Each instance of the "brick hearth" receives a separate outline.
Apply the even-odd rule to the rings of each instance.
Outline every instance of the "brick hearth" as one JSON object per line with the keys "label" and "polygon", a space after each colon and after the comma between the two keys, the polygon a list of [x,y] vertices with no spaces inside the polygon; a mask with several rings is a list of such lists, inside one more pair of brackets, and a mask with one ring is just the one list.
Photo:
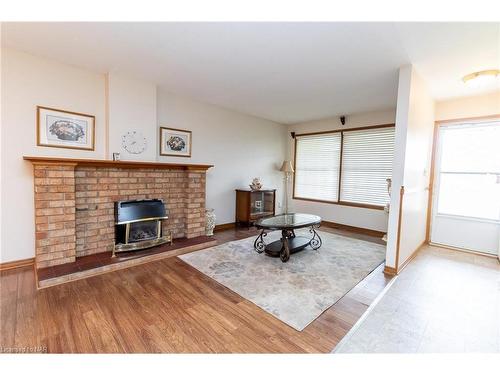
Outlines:
{"label": "brick hearth", "polygon": [[42,268],[76,261],[76,257],[111,251],[114,245],[114,202],[121,200],[144,199],[156,198],[163,199],[167,207],[169,219],[163,222],[164,228],[172,230],[175,238],[185,237],[192,238],[204,235],[205,219],[205,202],[206,170],[211,166],[133,162],[115,162],[99,160],[71,159],[60,159],[24,157],[33,163],[34,170],[36,253],[36,267]]}

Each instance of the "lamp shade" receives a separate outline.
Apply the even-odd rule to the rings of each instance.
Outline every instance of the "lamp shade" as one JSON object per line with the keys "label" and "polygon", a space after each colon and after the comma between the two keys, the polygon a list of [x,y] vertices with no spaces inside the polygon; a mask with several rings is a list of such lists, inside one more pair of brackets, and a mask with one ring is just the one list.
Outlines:
{"label": "lamp shade", "polygon": [[288,173],[293,173],[294,171],[291,161],[285,160],[282,165],[280,169],[280,171]]}

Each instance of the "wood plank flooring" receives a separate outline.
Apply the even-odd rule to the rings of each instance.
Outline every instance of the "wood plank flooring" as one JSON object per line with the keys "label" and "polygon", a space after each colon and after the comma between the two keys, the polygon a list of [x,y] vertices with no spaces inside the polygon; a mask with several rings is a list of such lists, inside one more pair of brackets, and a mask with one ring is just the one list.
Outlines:
{"label": "wood plank flooring", "polygon": [[[31,267],[2,271],[0,275],[0,347],[4,352],[10,348],[45,347],[49,353],[143,353],[147,352],[206,353],[329,353],[355,323],[388,282],[389,278],[382,273],[383,264],[300,333],[175,257],[158,261],[41,290],[36,290],[34,273]],[[258,233],[252,229],[230,229],[216,233],[215,237],[221,243],[247,237]],[[377,242],[381,240],[368,236],[327,228],[323,230]]]}

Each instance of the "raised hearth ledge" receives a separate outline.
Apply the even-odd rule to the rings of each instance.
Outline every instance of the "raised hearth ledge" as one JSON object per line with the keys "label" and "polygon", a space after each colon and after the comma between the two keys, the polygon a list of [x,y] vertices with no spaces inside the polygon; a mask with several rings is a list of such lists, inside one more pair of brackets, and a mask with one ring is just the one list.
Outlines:
{"label": "raised hearth ledge", "polygon": [[123,160],[117,161],[102,159],[86,159],[64,158],[29,156],[23,156],[23,159],[31,162],[34,164],[68,164],[84,166],[109,167],[120,168],[145,168],[168,169],[193,170],[206,171],[214,165],[200,164],[165,163],[159,162],[135,161],[127,161]]}
{"label": "raised hearth ledge", "polygon": [[[112,272],[117,270],[124,269],[159,260],[184,254],[196,251],[217,245],[217,240],[211,237],[203,236],[192,239],[183,239],[174,241],[174,245],[163,245],[162,248],[157,250],[152,254],[135,256],[132,253],[130,259],[125,258],[118,262],[106,264],[88,269],[54,277],[42,278],[37,274],[37,288],[42,289],[53,286]],[[143,251],[149,251],[147,249]]]}

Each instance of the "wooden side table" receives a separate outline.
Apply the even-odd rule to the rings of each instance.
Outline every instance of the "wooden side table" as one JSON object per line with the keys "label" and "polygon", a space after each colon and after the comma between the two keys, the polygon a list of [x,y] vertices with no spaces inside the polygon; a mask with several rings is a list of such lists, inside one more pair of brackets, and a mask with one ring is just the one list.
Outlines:
{"label": "wooden side table", "polygon": [[257,190],[243,189],[236,189],[236,206],[235,221],[237,225],[245,224],[248,228],[259,219],[276,215],[275,214],[275,203],[276,189]]}

